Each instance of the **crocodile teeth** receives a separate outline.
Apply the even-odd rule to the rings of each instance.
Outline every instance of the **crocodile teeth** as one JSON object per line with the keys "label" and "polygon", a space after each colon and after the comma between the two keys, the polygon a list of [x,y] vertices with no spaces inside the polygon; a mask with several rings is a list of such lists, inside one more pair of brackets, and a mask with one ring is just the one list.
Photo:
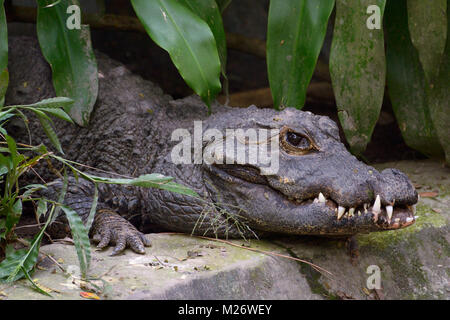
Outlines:
{"label": "crocodile teeth", "polygon": [[388,218],[389,223],[390,222],[392,217],[393,211],[393,206],[386,206],[386,210]]}
{"label": "crocodile teeth", "polygon": [[414,219],[418,219],[420,217],[418,216],[414,216]]}
{"label": "crocodile teeth", "polygon": [[338,220],[343,216],[345,212],[345,208],[340,206],[338,208],[338,214],[337,218]]}
{"label": "crocodile teeth", "polygon": [[354,214],[355,208],[350,208],[349,211],[349,217],[352,217]]}
{"label": "crocodile teeth", "polygon": [[377,222],[378,220],[378,218],[379,212],[375,212],[374,210],[373,215],[374,222]]}
{"label": "crocodile teeth", "polygon": [[358,216],[361,216],[361,212],[362,211],[358,210]]}
{"label": "crocodile teeth", "polygon": [[324,203],[326,202],[326,198],[324,197],[322,193],[319,193],[318,199],[319,203]]}
{"label": "crocodile teeth", "polygon": [[317,199],[316,197],[313,202],[316,203],[320,202],[319,201],[318,197]]}
{"label": "crocodile teeth", "polygon": [[415,218],[407,217],[406,220],[407,223],[412,222],[414,219]]}
{"label": "crocodile teeth", "polygon": [[378,213],[381,211],[381,204],[380,197],[378,194],[377,196],[373,206],[372,211]]}

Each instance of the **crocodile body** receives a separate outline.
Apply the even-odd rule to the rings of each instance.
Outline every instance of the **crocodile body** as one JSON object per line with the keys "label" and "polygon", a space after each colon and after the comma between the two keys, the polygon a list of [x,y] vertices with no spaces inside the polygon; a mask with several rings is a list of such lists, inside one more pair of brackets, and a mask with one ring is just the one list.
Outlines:
{"label": "crocodile body", "polygon": [[[61,121],[55,121],[56,129],[67,158],[104,171],[133,177],[154,172],[174,177],[175,182],[188,186],[199,194],[201,199],[162,190],[100,184],[98,208],[90,234],[103,248],[110,244],[115,245],[114,255],[128,246],[137,252],[143,252],[148,240],[142,235],[152,226],[158,226],[166,230],[222,237],[260,236],[269,234],[328,235],[352,235],[356,233],[397,229],[414,223],[413,206],[417,201],[417,193],[406,175],[395,169],[388,169],[381,172],[359,161],[349,153],[339,139],[338,126],[328,118],[290,108],[280,111],[255,108],[232,108],[216,104],[210,117],[205,105],[196,97],[174,100],[151,82],[131,73],[122,65],[99,53],[97,57],[99,72],[99,95],[88,127],[80,128]],[[205,163],[175,164],[172,158],[174,148],[181,141],[172,141],[172,132],[181,128],[194,135],[194,121],[202,120],[202,133],[214,128],[227,139],[227,129],[256,129],[279,130],[277,137],[279,168],[275,173],[263,173],[266,167],[259,163]],[[12,38],[10,42],[10,85],[6,98],[6,104],[24,104],[55,96],[51,79],[51,70],[41,54],[35,40],[28,38]],[[82,180],[77,184],[72,177],[64,203],[75,209],[82,218],[86,219],[92,203],[93,185]],[[45,141],[38,125],[31,121],[34,144]],[[215,152],[213,140],[204,139],[200,145],[201,151]],[[62,183],[56,180],[47,191],[47,196],[56,197]]]}

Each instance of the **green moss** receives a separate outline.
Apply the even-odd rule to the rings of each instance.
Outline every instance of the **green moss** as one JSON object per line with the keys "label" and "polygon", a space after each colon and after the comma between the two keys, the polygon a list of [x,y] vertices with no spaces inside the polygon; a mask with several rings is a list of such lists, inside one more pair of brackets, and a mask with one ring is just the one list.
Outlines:
{"label": "green moss", "polygon": [[375,232],[368,234],[364,234],[358,235],[358,242],[360,246],[374,246],[381,249],[384,249],[400,241],[412,241],[411,237],[419,231],[427,227],[437,227],[437,228],[445,226],[447,222],[445,217],[442,215],[433,211],[431,207],[423,203],[419,203],[416,208],[416,213],[419,217],[413,225],[403,229],[389,231]]}

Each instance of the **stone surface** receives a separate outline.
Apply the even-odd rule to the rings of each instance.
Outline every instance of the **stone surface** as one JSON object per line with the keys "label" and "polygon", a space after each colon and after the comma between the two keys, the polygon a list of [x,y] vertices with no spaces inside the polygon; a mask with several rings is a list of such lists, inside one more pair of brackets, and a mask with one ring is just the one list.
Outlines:
{"label": "stone surface", "polygon": [[[147,236],[153,241],[153,247],[147,249],[146,255],[137,255],[130,251],[118,257],[108,257],[111,248],[104,252],[94,251],[89,276],[93,279],[86,283],[80,282],[75,247],[65,244],[55,244],[42,247],[41,252],[52,255],[68,272],[64,273],[48,258],[41,261],[33,277],[40,284],[53,290],[53,299],[83,299],[79,293],[83,291],[96,292],[101,299],[352,299],[450,299],[449,275],[450,271],[449,221],[450,205],[450,170],[439,163],[430,161],[405,161],[380,165],[376,168],[395,167],[408,174],[422,196],[417,206],[418,221],[412,226],[403,230],[357,235],[360,255],[357,262],[352,264],[343,240],[308,237],[245,241],[232,241],[237,247],[222,242],[205,240],[186,235],[166,234],[151,234]],[[34,291],[26,280],[22,280],[12,284],[0,284],[0,299],[49,299]],[[285,258],[251,251],[242,244],[264,251],[278,253],[307,260],[329,271],[332,275],[315,271],[311,266]],[[370,290],[368,266],[376,266],[380,269],[381,290]]]}
{"label": "stone surface", "polygon": [[[80,289],[79,269],[77,265],[77,259],[74,247],[63,244],[54,244],[42,247],[42,253],[50,255],[66,269],[66,275],[48,257],[41,262],[33,277],[40,284],[53,290],[52,294],[55,299],[81,299],[80,291],[94,291],[103,299],[317,299],[321,297],[311,293],[307,282],[300,272],[296,262],[255,252],[214,241],[210,241],[184,235],[152,234],[147,236],[153,241],[153,246],[147,249],[146,255],[139,255],[129,251],[122,255],[113,258],[108,256],[112,249],[104,251],[94,251],[89,276],[93,279],[90,284],[84,284],[84,289]],[[7,299],[46,299],[48,298],[32,290],[30,284],[23,280],[11,285],[0,285],[0,290]],[[280,251],[279,247],[263,241],[251,242],[251,247],[267,251]],[[245,241],[232,241],[239,246]],[[101,290],[92,290],[96,284]]]}

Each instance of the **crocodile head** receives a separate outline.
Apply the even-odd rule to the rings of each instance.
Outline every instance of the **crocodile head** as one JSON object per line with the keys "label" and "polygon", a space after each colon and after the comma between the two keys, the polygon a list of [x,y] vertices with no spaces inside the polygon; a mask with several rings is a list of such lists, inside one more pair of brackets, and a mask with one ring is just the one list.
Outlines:
{"label": "crocodile head", "polygon": [[[210,160],[202,165],[212,192],[217,194],[220,201],[224,203],[232,203],[242,209],[239,214],[245,219],[252,230],[290,234],[340,235],[404,228],[414,223],[414,205],[418,199],[417,192],[406,175],[395,169],[387,169],[380,172],[360,161],[350,154],[340,139],[337,125],[327,117],[288,108],[281,112],[253,107],[213,115],[207,121],[207,129],[216,129],[222,133],[224,142],[214,142],[215,138],[204,144],[204,155],[210,155]],[[250,157],[256,150],[251,148],[252,143],[268,151],[266,155],[274,161],[278,158],[278,167],[269,171],[267,162]],[[269,133],[266,138],[256,140],[248,129]],[[240,146],[245,151],[245,159],[230,155],[230,150],[236,150],[235,155]],[[228,129],[242,129],[240,139],[237,133],[233,136]],[[235,149],[225,147],[230,142],[236,145]]]}

